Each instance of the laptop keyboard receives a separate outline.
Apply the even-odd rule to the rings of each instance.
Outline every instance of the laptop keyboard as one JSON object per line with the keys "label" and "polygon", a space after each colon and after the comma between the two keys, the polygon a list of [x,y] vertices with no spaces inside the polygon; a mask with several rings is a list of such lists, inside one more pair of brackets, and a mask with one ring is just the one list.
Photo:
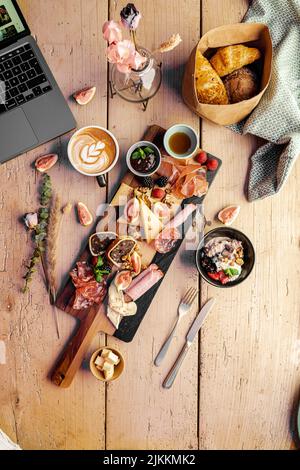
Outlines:
{"label": "laptop keyboard", "polygon": [[35,53],[30,44],[25,45],[0,56],[0,114],[4,113],[38,97],[43,94],[53,90],[40,65]]}

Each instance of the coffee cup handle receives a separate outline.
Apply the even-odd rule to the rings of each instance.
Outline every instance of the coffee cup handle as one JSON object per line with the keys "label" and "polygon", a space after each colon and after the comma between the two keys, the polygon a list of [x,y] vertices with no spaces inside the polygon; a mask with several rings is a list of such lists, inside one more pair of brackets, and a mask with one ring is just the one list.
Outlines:
{"label": "coffee cup handle", "polygon": [[105,174],[103,175],[101,175],[96,177],[98,184],[101,188],[103,188],[107,186],[107,175]]}

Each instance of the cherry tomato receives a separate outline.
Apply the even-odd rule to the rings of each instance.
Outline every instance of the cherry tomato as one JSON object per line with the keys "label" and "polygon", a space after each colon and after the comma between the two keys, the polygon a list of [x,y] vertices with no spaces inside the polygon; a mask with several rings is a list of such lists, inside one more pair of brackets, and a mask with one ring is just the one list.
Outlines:
{"label": "cherry tomato", "polygon": [[207,153],[205,151],[201,151],[196,155],[195,159],[199,164],[203,164],[206,163],[208,156],[207,158]]}
{"label": "cherry tomato", "polygon": [[209,159],[206,164],[208,170],[210,171],[214,171],[218,168],[218,164],[219,165],[217,160],[215,159]]}
{"label": "cherry tomato", "polygon": [[220,280],[220,272],[213,273],[209,272],[207,273],[210,278],[214,280]]}

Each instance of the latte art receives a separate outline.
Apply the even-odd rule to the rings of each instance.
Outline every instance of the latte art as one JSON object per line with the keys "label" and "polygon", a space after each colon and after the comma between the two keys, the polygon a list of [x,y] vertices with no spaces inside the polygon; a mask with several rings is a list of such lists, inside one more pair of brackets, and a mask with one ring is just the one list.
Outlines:
{"label": "latte art", "polygon": [[101,129],[91,127],[83,130],[73,136],[70,143],[70,158],[73,165],[80,171],[86,174],[95,175],[104,172],[112,165],[116,156],[116,148],[115,143],[111,136]]}

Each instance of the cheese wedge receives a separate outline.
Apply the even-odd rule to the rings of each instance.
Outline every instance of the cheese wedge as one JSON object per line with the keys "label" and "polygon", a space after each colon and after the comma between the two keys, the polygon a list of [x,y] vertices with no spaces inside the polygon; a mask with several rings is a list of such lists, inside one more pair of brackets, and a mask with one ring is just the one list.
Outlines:
{"label": "cheese wedge", "polygon": [[140,200],[140,222],[144,232],[145,240],[149,243],[156,238],[161,231],[163,227],[162,223],[159,219],[149,208],[143,200]]}
{"label": "cheese wedge", "polygon": [[125,206],[130,198],[132,197],[133,193],[133,188],[130,186],[124,183],[122,183],[119,188],[117,192],[112,200],[110,204],[112,206]]}

